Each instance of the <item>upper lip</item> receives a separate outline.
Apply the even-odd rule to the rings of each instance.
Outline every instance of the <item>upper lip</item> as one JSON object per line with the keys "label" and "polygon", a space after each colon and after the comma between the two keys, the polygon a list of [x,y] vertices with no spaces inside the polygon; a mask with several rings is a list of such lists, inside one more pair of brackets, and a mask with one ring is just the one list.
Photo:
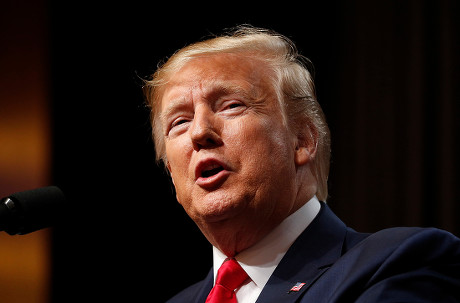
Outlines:
{"label": "upper lip", "polygon": [[201,177],[203,177],[203,173],[206,171],[217,168],[222,167],[223,170],[228,170],[228,166],[222,161],[213,157],[208,157],[210,158],[206,158],[199,161],[195,168],[195,180],[196,180]]}

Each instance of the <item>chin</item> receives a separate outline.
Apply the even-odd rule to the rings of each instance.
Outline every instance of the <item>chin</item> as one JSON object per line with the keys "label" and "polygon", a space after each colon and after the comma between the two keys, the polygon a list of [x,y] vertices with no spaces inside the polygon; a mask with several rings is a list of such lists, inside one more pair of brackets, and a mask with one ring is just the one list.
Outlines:
{"label": "chin", "polygon": [[[234,198],[229,198],[229,195],[219,196],[215,193],[209,193],[208,195],[199,201],[194,202],[198,204],[194,209],[192,218],[195,222],[200,221],[204,223],[215,223],[228,221],[235,217],[245,209],[245,202]],[[193,219],[196,218],[197,220]]]}

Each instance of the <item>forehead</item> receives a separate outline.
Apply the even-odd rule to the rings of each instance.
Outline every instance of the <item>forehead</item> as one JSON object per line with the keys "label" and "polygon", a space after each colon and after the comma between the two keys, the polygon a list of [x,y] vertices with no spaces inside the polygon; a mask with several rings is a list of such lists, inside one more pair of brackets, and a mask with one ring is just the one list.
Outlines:
{"label": "forehead", "polygon": [[247,56],[239,54],[215,54],[202,57],[193,58],[169,78],[169,80],[165,87],[162,98],[162,109],[167,101],[183,97],[188,93],[198,90],[204,93],[214,90],[227,90],[233,92],[240,90],[241,91],[252,92],[258,89],[266,89],[268,84],[267,77],[268,70],[267,65],[260,60]]}

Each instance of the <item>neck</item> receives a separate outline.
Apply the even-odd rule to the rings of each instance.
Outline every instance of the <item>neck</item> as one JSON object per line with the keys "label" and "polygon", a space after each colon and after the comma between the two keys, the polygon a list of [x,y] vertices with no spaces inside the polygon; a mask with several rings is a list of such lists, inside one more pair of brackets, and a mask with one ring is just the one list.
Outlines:
{"label": "neck", "polygon": [[297,168],[296,176],[291,185],[291,189],[287,188],[277,201],[262,201],[250,203],[248,207],[240,214],[234,217],[224,220],[216,222],[196,222],[201,231],[211,244],[229,257],[233,257],[239,253],[252,246],[258,242],[276,227],[284,220],[304,205],[315,195],[317,188],[316,178],[312,174],[309,165],[305,165]]}
{"label": "neck", "polygon": [[198,225],[205,236],[211,244],[222,252],[228,257],[233,257],[257,243],[288,217],[299,209],[315,195],[316,191],[316,182],[302,182],[302,184],[292,198],[277,202],[278,207],[281,204],[286,207],[280,207],[264,214],[259,213],[255,213],[253,217],[244,216],[240,218],[233,218],[223,221],[206,223]]}

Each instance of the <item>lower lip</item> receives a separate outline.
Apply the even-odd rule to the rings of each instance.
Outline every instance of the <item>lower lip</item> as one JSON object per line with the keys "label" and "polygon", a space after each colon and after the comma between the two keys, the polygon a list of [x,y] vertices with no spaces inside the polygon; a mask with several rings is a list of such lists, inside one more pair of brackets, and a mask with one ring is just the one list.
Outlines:
{"label": "lower lip", "polygon": [[200,177],[196,180],[196,184],[201,187],[207,189],[212,189],[217,187],[221,185],[228,177],[230,173],[230,172],[226,170],[223,170],[218,173],[209,177]]}

